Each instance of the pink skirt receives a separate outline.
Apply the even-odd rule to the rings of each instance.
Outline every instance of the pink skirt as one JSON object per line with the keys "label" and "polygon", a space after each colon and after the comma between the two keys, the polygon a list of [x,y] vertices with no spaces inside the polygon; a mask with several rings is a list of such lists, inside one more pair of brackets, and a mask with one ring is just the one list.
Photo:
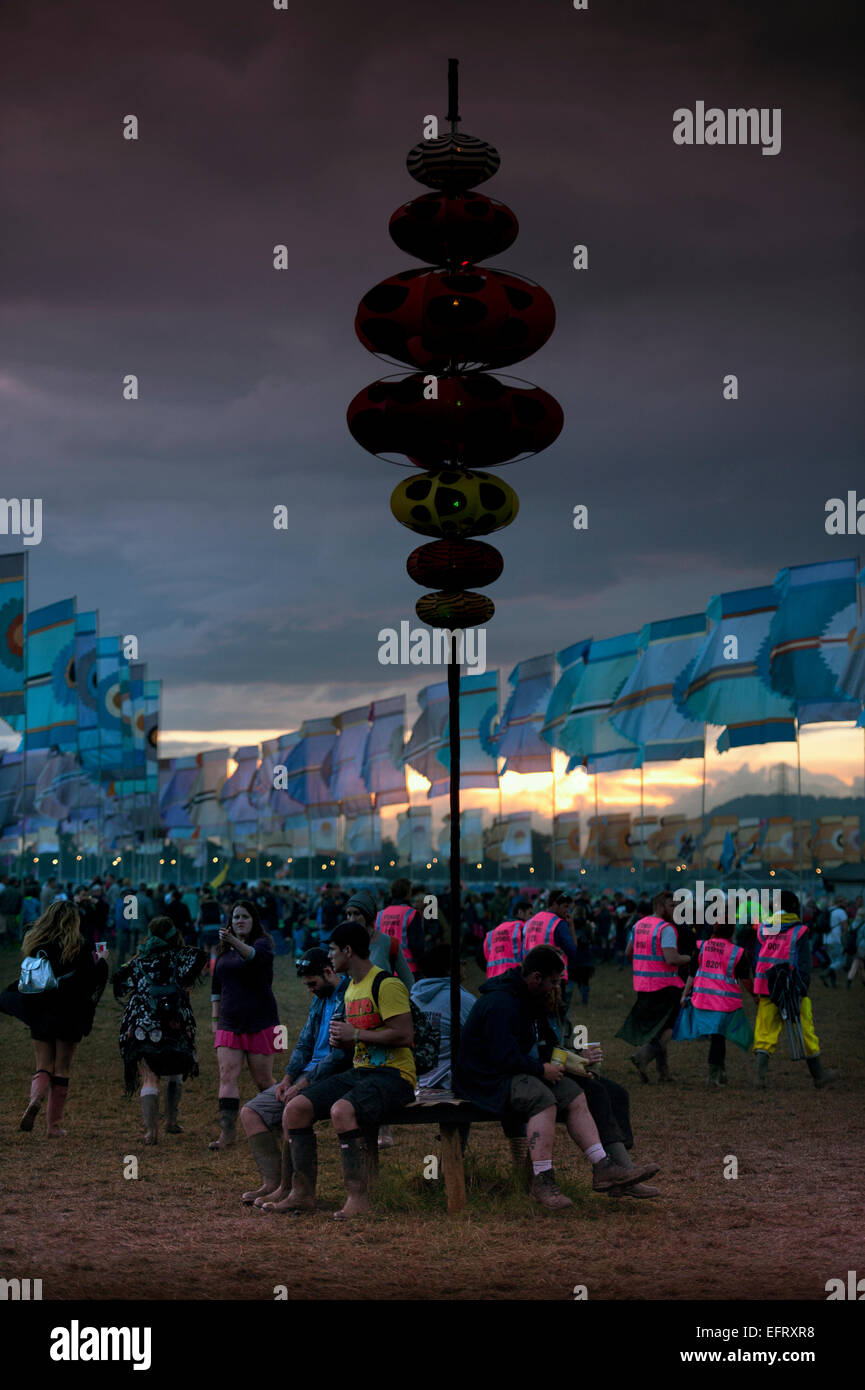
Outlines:
{"label": "pink skirt", "polygon": [[240,1034],[223,1029],[217,1029],[214,1036],[214,1048],[223,1047],[248,1053],[262,1055],[270,1055],[285,1049],[276,1046],[275,1037],[279,1025],[273,1025],[253,1034]]}

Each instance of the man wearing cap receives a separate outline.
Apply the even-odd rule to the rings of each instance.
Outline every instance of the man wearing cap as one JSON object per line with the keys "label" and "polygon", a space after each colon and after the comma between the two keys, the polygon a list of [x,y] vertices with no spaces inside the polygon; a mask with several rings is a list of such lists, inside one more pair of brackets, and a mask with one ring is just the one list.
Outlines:
{"label": "man wearing cap", "polygon": [[359,890],[350,897],[345,908],[345,920],[358,922],[365,927],[370,937],[370,960],[373,965],[392,975],[396,975],[410,992],[414,982],[414,978],[400,946],[394,937],[376,929],[377,906],[372,893],[366,890]]}
{"label": "man wearing cap", "polygon": [[348,1067],[349,1061],[341,1049],[331,1050],[329,1039],[330,1021],[344,1017],[344,995],[349,982],[348,976],[335,974],[330,965],[327,952],[315,947],[296,960],[296,972],[312,996],[306,1022],[286,1066],[284,1080],[260,1093],[241,1109],[241,1121],[262,1178],[261,1187],[243,1193],[242,1202],[262,1206],[266,1200],[274,1207],[290,1192],[292,1177],[290,1146],[285,1142],[280,1155],[279,1137],[282,1131],[283,1110],[287,1101],[302,1093],[311,1082]]}

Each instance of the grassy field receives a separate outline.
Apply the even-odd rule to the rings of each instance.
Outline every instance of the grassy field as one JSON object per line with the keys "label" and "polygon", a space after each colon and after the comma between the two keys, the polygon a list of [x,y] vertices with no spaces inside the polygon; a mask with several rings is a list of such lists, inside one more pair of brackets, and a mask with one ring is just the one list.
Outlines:
{"label": "grassy field", "polygon": [[[328,1124],[319,1126],[321,1212],[312,1217],[268,1216],[240,1204],[240,1192],[259,1183],[244,1139],[225,1153],[210,1153],[206,1145],[217,1133],[216,1060],[211,1048],[208,989],[195,990],[201,1076],[186,1085],[181,1117],[187,1132],[144,1148],[138,1099],[125,1100],[116,1033],[121,1011],[108,990],[76,1059],[65,1118],[68,1138],[49,1142],[41,1114],[32,1135],[17,1130],[32,1074],[32,1048],[24,1025],[0,1015],[3,1085],[0,1100],[0,1277],[42,1278],[44,1299],[270,1299],[282,1284],[292,1298],[572,1299],[574,1286],[585,1285],[590,1299],[825,1299],[825,1280],[865,1268],[863,1205],[865,988],[827,990],[817,981],[811,996],[826,1063],[842,1068],[839,1084],[816,1092],[803,1065],[777,1053],[766,1094],[750,1090],[751,1059],[733,1047],[727,1088],[706,1090],[704,1044],[672,1046],[673,1086],[642,1086],[628,1060],[630,1048],[613,1037],[632,1001],[629,977],[606,965],[595,974],[588,1008],[574,1011],[607,1050],[606,1074],[630,1087],[636,1157],[659,1161],[661,1197],[647,1202],[592,1194],[588,1165],[559,1130],[555,1160],[559,1183],[576,1204],[564,1214],[539,1210],[512,1185],[507,1148],[497,1125],[474,1129],[466,1161],[468,1209],[454,1218],[445,1213],[443,1182],[423,1179],[424,1159],[439,1152],[435,1126],[398,1131],[396,1147],[383,1152],[375,1215],[345,1227],[330,1217],[344,1198],[336,1146]],[[294,1039],[306,1013],[307,995],[286,958],[278,958],[276,990],[282,1019]],[[0,981],[17,976],[18,953],[0,952]],[[138,1179],[123,1178],[129,1155],[138,1158]],[[730,1154],[739,1162],[736,1180],[723,1176]],[[467,986],[476,989],[480,973],[471,965]],[[351,1279],[360,1253],[364,1279]],[[241,1097],[253,1094],[246,1074]]]}

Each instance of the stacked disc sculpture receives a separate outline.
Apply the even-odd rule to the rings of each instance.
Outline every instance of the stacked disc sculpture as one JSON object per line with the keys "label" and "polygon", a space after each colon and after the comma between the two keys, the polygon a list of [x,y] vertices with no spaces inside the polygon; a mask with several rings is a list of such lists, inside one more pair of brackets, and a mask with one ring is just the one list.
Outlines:
{"label": "stacked disc sculpture", "polygon": [[550,337],[556,320],[552,299],[539,285],[504,269],[483,267],[480,263],[509,249],[518,234],[517,218],[506,205],[474,190],[499,170],[500,156],[492,144],[459,131],[457,60],[449,60],[449,134],[421,141],[408,153],[407,168],[412,177],[431,190],[400,207],[390,219],[390,236],[400,249],[429,264],[392,274],[363,295],[354,324],[359,339],[370,351],[415,369],[408,374],[377,380],[358,393],[347,410],[350,433],[361,446],[379,457],[397,455],[408,471],[391,496],[392,513],[406,528],[433,539],[413,551],[406,562],[409,576],[427,591],[416,603],[417,617],[431,626],[457,630],[486,623],[494,614],[494,602],[477,590],[494,582],[504,569],[501,554],[479,538],[510,525],[520,505],[515,490],[490,470],[539,452],[554,442],[564,424],[561,408],[552,395],[529,383],[498,379],[489,369],[508,367],[537,351]]}

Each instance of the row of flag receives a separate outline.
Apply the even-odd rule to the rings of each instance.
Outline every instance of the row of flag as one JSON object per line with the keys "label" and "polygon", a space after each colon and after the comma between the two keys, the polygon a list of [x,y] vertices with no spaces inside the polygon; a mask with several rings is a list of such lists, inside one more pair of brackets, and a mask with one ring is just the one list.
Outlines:
{"label": "row of flag", "polygon": [[[427,778],[431,800],[449,791],[449,729],[447,683],[441,680],[419,691],[420,712],[406,740],[406,696],[380,700],[302,724],[298,730],[257,745],[156,761],[159,683],[148,681],[145,666],[126,655],[121,637],[100,637],[96,613],[77,614],[74,599],[26,614],[26,554],[0,557],[0,716],[27,736],[23,753],[5,755],[0,764],[0,822],[8,839],[28,816],[61,818],[65,828],[80,831],[100,816],[110,839],[154,831],[179,842],[286,843],[312,835],[316,848],[326,848],[330,822],[347,817],[346,835],[360,841],[380,807],[408,805],[407,767]],[[590,774],[703,755],[706,725],[721,727],[717,751],[796,739],[802,724],[832,721],[865,723],[865,626],[859,610],[864,573],[851,559],[782,569],[772,585],[714,596],[705,611],[652,623],[623,636],[581,642],[518,664],[510,674],[508,698],[499,714],[499,673],[467,674],[460,679],[461,786],[496,790],[504,773],[550,773],[555,748]]]}
{"label": "row of flag", "polygon": [[98,612],[79,612],[74,597],[30,611],[27,601],[28,553],[0,555],[0,716],[10,731],[21,736],[19,750],[3,753],[0,763],[0,852],[28,839],[53,843],[59,828],[98,848],[110,846],[121,836],[153,834],[158,784],[158,734],[161,682],[148,679],[147,664],[134,658],[135,639],[100,634]]}

